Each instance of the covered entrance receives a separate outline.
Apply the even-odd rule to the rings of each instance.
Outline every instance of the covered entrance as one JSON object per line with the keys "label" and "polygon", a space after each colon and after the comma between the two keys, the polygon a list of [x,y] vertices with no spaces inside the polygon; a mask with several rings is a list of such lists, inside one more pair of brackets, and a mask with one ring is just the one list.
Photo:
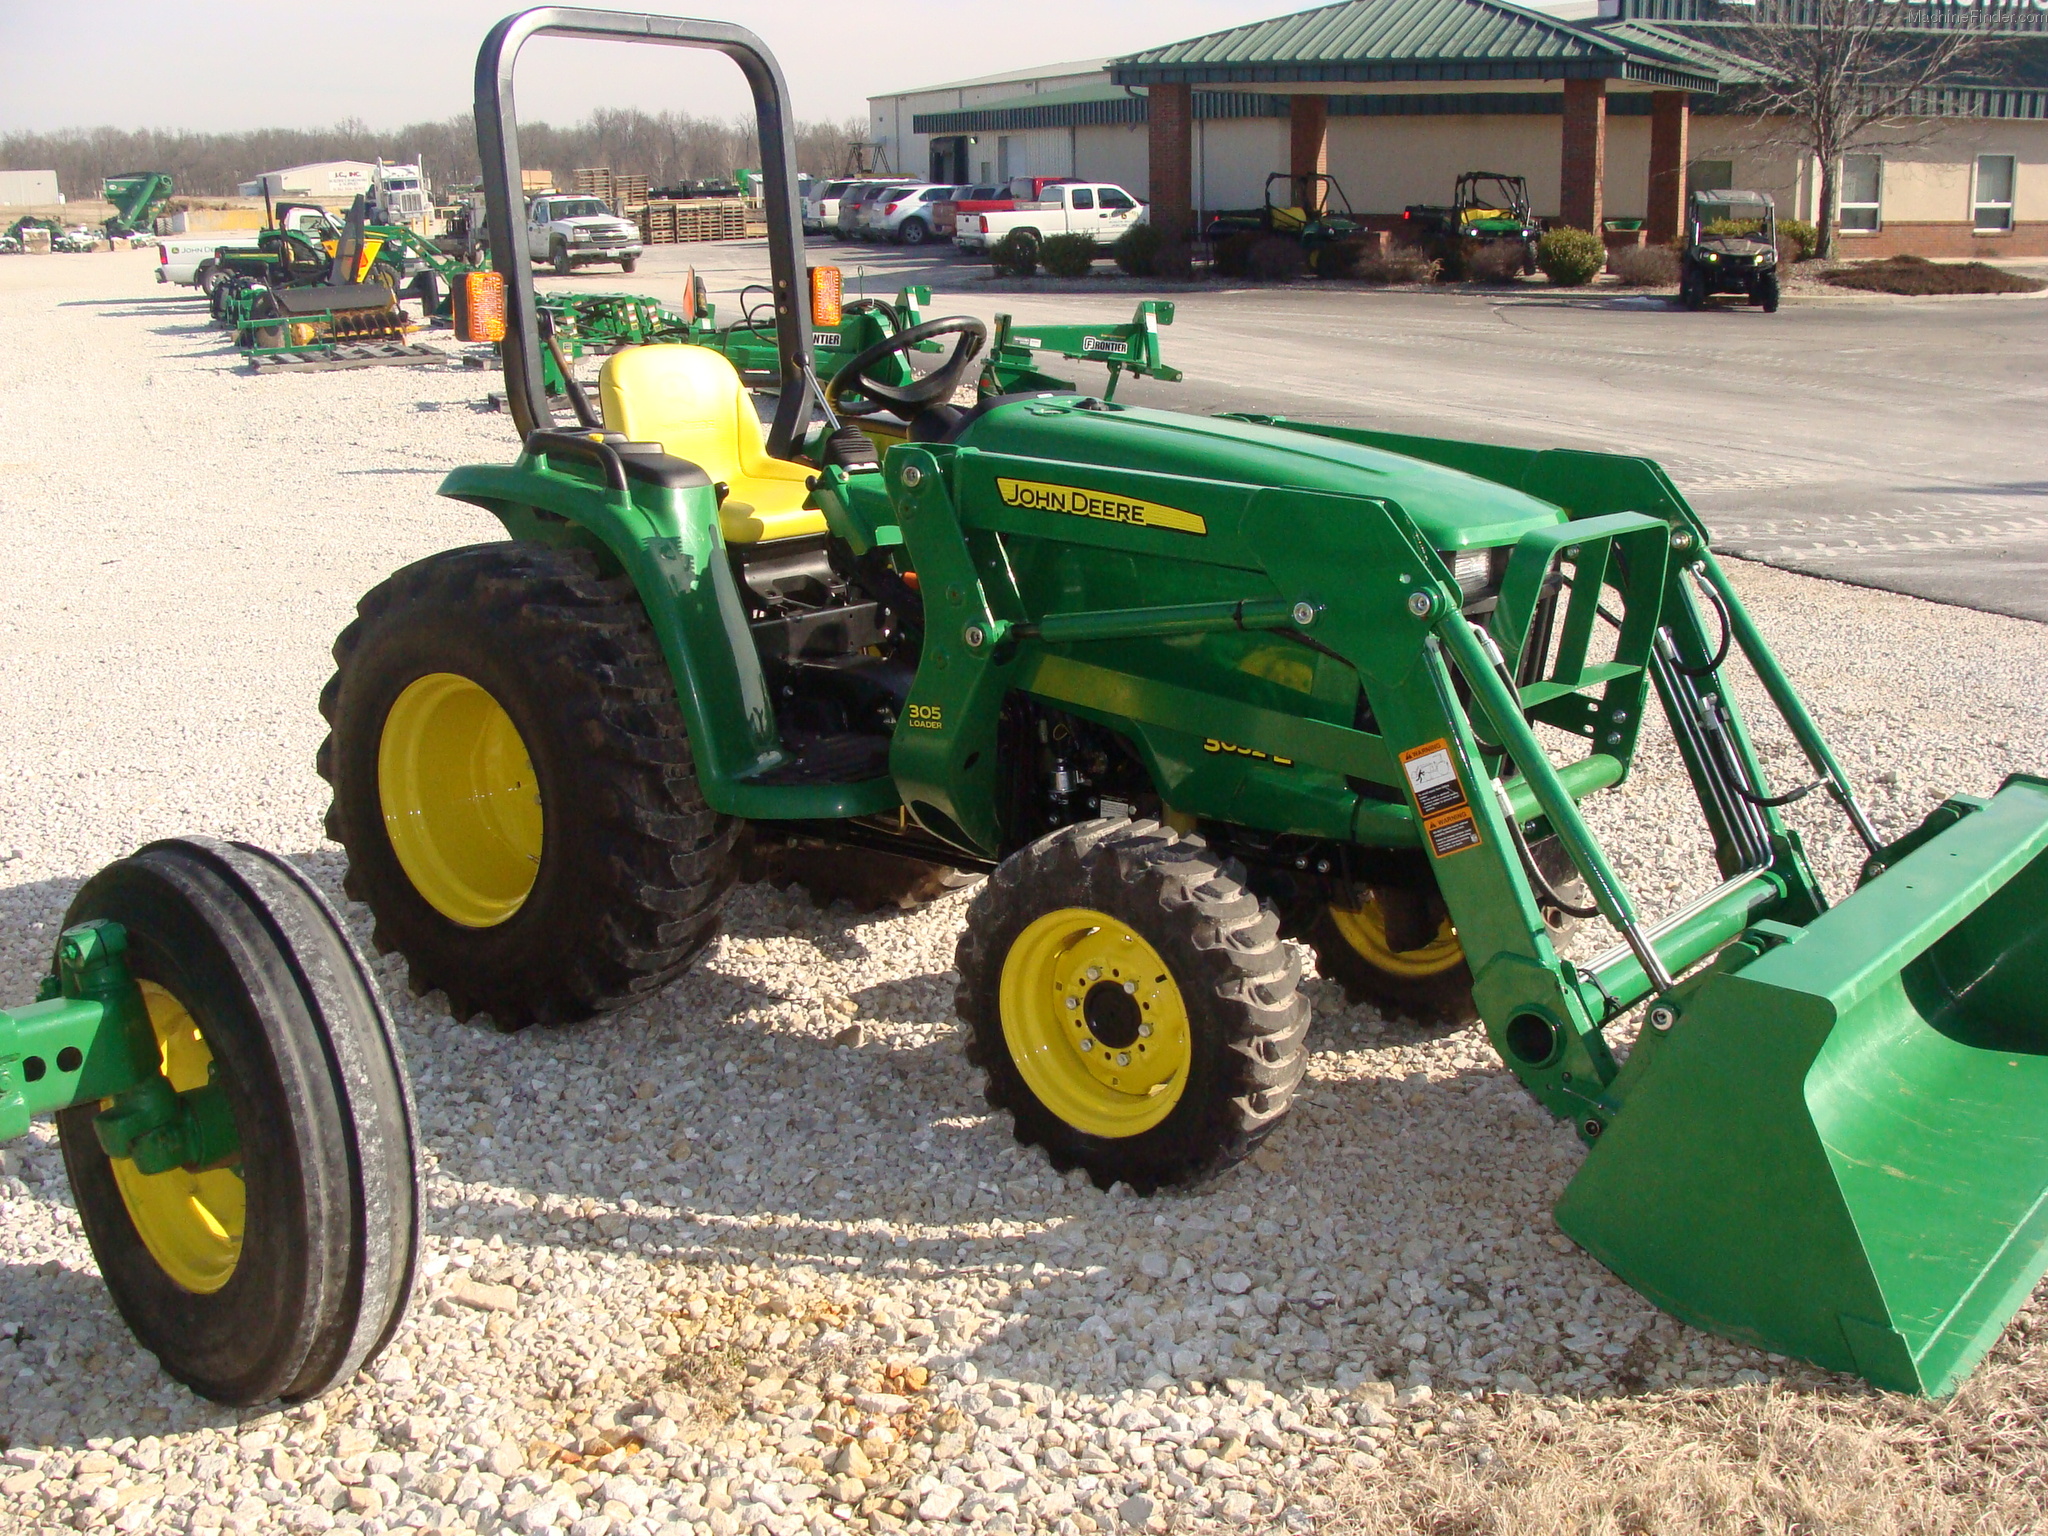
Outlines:
{"label": "covered entrance", "polygon": [[[1682,213],[1690,95],[1716,93],[1722,82],[1715,51],[1628,23],[1584,27],[1490,0],[1353,0],[1337,5],[1214,33],[1111,61],[1111,80],[1148,96],[1149,191],[1154,225],[1185,236],[1193,231],[1197,206],[1196,96],[1216,92],[1287,100],[1286,164],[1298,187],[1329,169],[1332,120],[1347,117],[1408,118],[1447,116],[1512,119],[1487,135],[1489,141],[1534,152],[1538,136],[1552,135],[1536,157],[1556,166],[1558,222],[1598,232],[1608,217],[1609,117],[1648,118],[1648,168],[1640,199],[1630,194],[1650,242],[1675,239]],[[1517,165],[1473,164],[1458,168],[1517,172]]]}

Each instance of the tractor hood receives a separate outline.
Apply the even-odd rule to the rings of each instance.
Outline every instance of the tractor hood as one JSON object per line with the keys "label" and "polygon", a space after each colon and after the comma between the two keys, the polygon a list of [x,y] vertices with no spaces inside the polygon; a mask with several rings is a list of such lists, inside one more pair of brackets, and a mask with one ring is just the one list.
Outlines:
{"label": "tractor hood", "polygon": [[962,447],[1047,461],[1119,468],[1261,487],[1283,487],[1396,501],[1438,551],[1511,543],[1528,531],[1565,521],[1565,513],[1555,506],[1495,482],[1399,454],[1275,426],[1091,401],[1085,409],[1078,395],[1016,401],[997,407],[973,422],[958,440]]}

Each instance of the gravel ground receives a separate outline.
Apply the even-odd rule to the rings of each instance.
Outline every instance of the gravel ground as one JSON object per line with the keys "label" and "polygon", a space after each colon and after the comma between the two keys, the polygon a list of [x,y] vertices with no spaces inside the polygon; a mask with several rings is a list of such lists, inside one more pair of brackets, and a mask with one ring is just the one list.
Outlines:
{"label": "gravel ground", "polygon": [[[1583,1414],[1635,1412],[1677,1393],[1840,1396],[1845,1382],[1684,1329],[1621,1286],[1553,1229],[1547,1211],[1581,1157],[1470,1030],[1432,1034],[1352,1006],[1315,981],[1318,1048],[1298,1111],[1250,1165],[1194,1192],[1145,1201],[1057,1177],[983,1108],[951,1017],[951,961],[965,896],[884,918],[753,886],[735,895],[725,936],[688,978],[610,1021],[506,1037],[406,993],[396,960],[380,964],[414,1074],[426,1145],[429,1235],[416,1303],[394,1346],[365,1376],[314,1405],[234,1414],[191,1399],[134,1346],[99,1286],[46,1124],[0,1158],[0,1529],[682,1532],[1180,1530],[1204,1522],[1304,1530],[1343,1521],[1332,1492],[1555,1439]],[[193,831],[254,839],[293,855],[335,892],[341,856],[318,832],[326,795],[312,768],[327,647],[360,592],[411,558],[496,535],[496,525],[431,493],[446,466],[510,454],[507,419],[477,409],[491,377],[449,368],[255,379],[236,371],[196,306],[152,288],[142,254],[0,261],[0,326],[12,343],[0,403],[19,429],[1,452],[12,596],[0,639],[0,998],[29,998],[66,902],[88,872],[151,837]],[[1889,830],[1911,825],[1949,790],[1989,792],[2006,772],[2048,765],[2048,630],[1745,565],[1736,576]],[[1598,803],[1595,820],[1645,907],[1661,911],[1707,878],[1666,749],[1652,748],[1636,781]],[[1838,893],[1855,865],[1841,828],[1801,806],[1810,847]],[[1783,735],[1766,732],[1766,763],[1792,782]]]}

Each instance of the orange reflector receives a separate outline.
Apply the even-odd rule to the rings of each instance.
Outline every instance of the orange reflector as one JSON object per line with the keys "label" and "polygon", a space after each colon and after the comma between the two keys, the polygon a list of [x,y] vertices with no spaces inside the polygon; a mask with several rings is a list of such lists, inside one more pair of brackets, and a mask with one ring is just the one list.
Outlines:
{"label": "orange reflector", "polygon": [[454,292],[454,316],[458,338],[464,342],[496,343],[506,334],[504,274],[493,271],[462,273]]}
{"label": "orange reflector", "polygon": [[838,327],[842,321],[842,272],[836,265],[811,268],[811,319],[814,327]]}

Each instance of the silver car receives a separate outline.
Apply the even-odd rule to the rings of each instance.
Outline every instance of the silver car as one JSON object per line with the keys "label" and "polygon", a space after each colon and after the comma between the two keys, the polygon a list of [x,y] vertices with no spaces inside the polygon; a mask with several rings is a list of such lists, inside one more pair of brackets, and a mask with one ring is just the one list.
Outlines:
{"label": "silver car", "polygon": [[841,196],[833,230],[836,238],[845,239],[856,238],[859,234],[864,204],[889,187],[890,183],[878,181],[865,181],[852,183]]}
{"label": "silver car", "polygon": [[953,184],[892,187],[869,205],[866,213],[868,238],[886,239],[913,246],[921,245],[935,237],[937,205],[953,200],[961,189]]}

